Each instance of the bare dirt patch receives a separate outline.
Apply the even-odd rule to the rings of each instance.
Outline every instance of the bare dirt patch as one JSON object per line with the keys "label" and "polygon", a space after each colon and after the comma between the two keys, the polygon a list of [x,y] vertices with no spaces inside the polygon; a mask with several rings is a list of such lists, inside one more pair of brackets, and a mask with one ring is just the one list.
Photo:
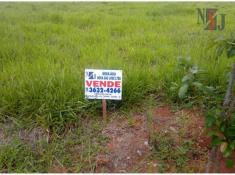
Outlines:
{"label": "bare dirt patch", "polygon": [[[162,133],[172,142],[173,146],[177,148],[176,151],[183,150],[184,154],[179,153],[175,153],[172,160],[168,159],[168,164],[164,170],[166,172],[205,172],[205,166],[207,161],[207,157],[209,146],[210,141],[206,134],[204,126],[204,119],[202,111],[195,109],[188,110],[184,109],[176,112],[173,112],[169,106],[156,107],[155,114],[153,119],[154,131],[158,134]],[[188,146],[185,146],[185,143],[189,143]],[[179,158],[179,157],[185,158],[183,160]],[[161,142],[160,140],[157,142]]]}
{"label": "bare dirt patch", "polygon": [[102,154],[97,156],[97,167],[96,172],[133,172],[136,164],[137,166],[139,162],[143,160],[148,153],[150,148],[148,142],[148,128],[147,130],[146,120],[144,115],[136,115],[130,121],[126,120],[120,121],[113,121],[103,130],[102,134],[108,137],[110,140],[107,145],[108,154]]}
{"label": "bare dirt patch", "polygon": [[[107,153],[102,153],[97,156],[97,163],[96,172],[109,172],[113,173],[126,172],[159,172],[159,159],[155,157],[150,158],[151,156],[153,147],[149,144],[150,133],[148,128],[146,115],[138,115],[131,115],[129,119],[118,120],[114,120],[108,124],[106,128],[104,128],[102,134],[108,137],[109,141],[106,146],[107,150]],[[194,151],[189,152],[187,156],[188,160],[186,166],[182,171],[185,172],[204,172],[206,164],[210,140],[207,137],[204,128],[204,119],[201,111],[196,110],[181,110],[177,112],[173,112],[169,106],[161,106],[154,109],[152,120],[154,133],[158,135],[159,134],[164,133],[172,139],[176,146],[181,143],[189,140],[196,144],[193,147]],[[167,172],[177,172],[177,167],[169,162],[169,164],[165,170]]]}

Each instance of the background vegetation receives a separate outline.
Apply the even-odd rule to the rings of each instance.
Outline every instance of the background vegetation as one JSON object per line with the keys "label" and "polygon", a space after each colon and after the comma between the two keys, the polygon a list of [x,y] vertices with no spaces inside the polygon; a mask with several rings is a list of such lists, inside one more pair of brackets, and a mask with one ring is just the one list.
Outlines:
{"label": "background vegetation", "polygon": [[[217,36],[230,34],[235,26],[233,21],[235,13],[235,5],[231,3],[124,3],[0,3],[0,10],[0,119],[13,118],[21,121],[31,119],[36,123],[46,127],[53,126],[60,128],[66,123],[83,116],[97,108],[97,101],[85,101],[84,96],[84,68],[99,68],[122,69],[124,73],[123,88],[123,101],[110,104],[126,107],[141,100],[149,92],[163,92],[173,99],[178,95],[170,90],[172,83],[180,84],[182,77],[186,71],[177,67],[179,57],[191,57],[192,63],[198,65],[204,72],[204,76],[200,77],[205,85],[225,87],[227,71],[232,60],[222,59],[215,60],[212,49],[208,48],[208,43]],[[205,31],[202,24],[197,24],[197,17],[196,8],[206,8],[213,7],[218,8],[220,13],[226,13],[226,29],[222,31]]]}

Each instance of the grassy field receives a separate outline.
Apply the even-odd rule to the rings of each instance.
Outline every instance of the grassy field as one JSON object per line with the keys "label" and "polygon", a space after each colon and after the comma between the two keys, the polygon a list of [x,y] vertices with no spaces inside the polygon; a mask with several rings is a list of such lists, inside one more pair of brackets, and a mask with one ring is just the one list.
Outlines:
{"label": "grassy field", "polygon": [[[84,68],[123,69],[123,100],[119,102],[108,102],[109,108],[127,109],[147,98],[149,93],[165,93],[167,99],[175,100],[177,95],[170,90],[172,83],[180,84],[182,77],[187,70],[177,68],[179,57],[191,57],[192,64],[197,64],[205,73],[199,77],[200,81],[209,86],[218,86],[225,90],[227,80],[227,76],[232,60],[226,59],[225,54],[222,59],[215,60],[214,49],[208,47],[212,40],[222,35],[227,36],[234,32],[235,24],[235,3],[99,3],[2,3],[0,5],[0,122],[12,121],[22,128],[33,128],[37,126],[54,129],[61,132],[70,124],[87,116],[91,117],[100,115],[100,101],[88,101],[84,99]],[[197,15],[196,8],[218,8],[219,12],[226,14],[226,25],[224,31],[209,31],[203,30],[203,24],[197,24]]]}

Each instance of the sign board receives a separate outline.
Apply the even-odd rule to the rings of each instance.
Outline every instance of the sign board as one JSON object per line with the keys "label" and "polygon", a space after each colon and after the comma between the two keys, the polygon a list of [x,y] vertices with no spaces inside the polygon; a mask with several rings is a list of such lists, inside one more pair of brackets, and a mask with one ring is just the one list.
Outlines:
{"label": "sign board", "polygon": [[85,69],[85,98],[88,99],[104,99],[117,100],[121,100],[122,98],[122,70],[107,70],[89,69]]}

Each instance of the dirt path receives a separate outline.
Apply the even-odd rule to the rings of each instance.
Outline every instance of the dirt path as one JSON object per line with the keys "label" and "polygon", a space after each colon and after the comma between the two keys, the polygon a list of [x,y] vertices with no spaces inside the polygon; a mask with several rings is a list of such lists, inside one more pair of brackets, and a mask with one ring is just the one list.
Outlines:
{"label": "dirt path", "polygon": [[[110,123],[107,126],[103,131],[103,135],[107,136],[110,139],[107,145],[107,153],[99,154],[97,157],[97,165],[96,172],[113,172],[117,173],[122,172],[159,172],[159,158],[150,158],[152,153],[152,148],[149,143],[149,131],[147,125],[146,115],[133,115],[130,119],[120,120],[114,120]],[[191,158],[187,162],[187,169],[183,169],[186,171],[199,172],[204,172],[207,159],[209,140],[206,136],[204,129],[204,119],[200,111],[191,111],[181,110],[177,112],[173,112],[171,108],[167,106],[161,106],[154,109],[152,120],[153,125],[152,127],[156,135],[165,134],[172,139],[176,147],[181,143],[185,141],[192,141],[194,145],[193,144],[194,153],[188,151],[190,155],[186,155]],[[165,171],[170,172],[176,172],[177,170],[175,166],[169,162],[169,165]]]}

